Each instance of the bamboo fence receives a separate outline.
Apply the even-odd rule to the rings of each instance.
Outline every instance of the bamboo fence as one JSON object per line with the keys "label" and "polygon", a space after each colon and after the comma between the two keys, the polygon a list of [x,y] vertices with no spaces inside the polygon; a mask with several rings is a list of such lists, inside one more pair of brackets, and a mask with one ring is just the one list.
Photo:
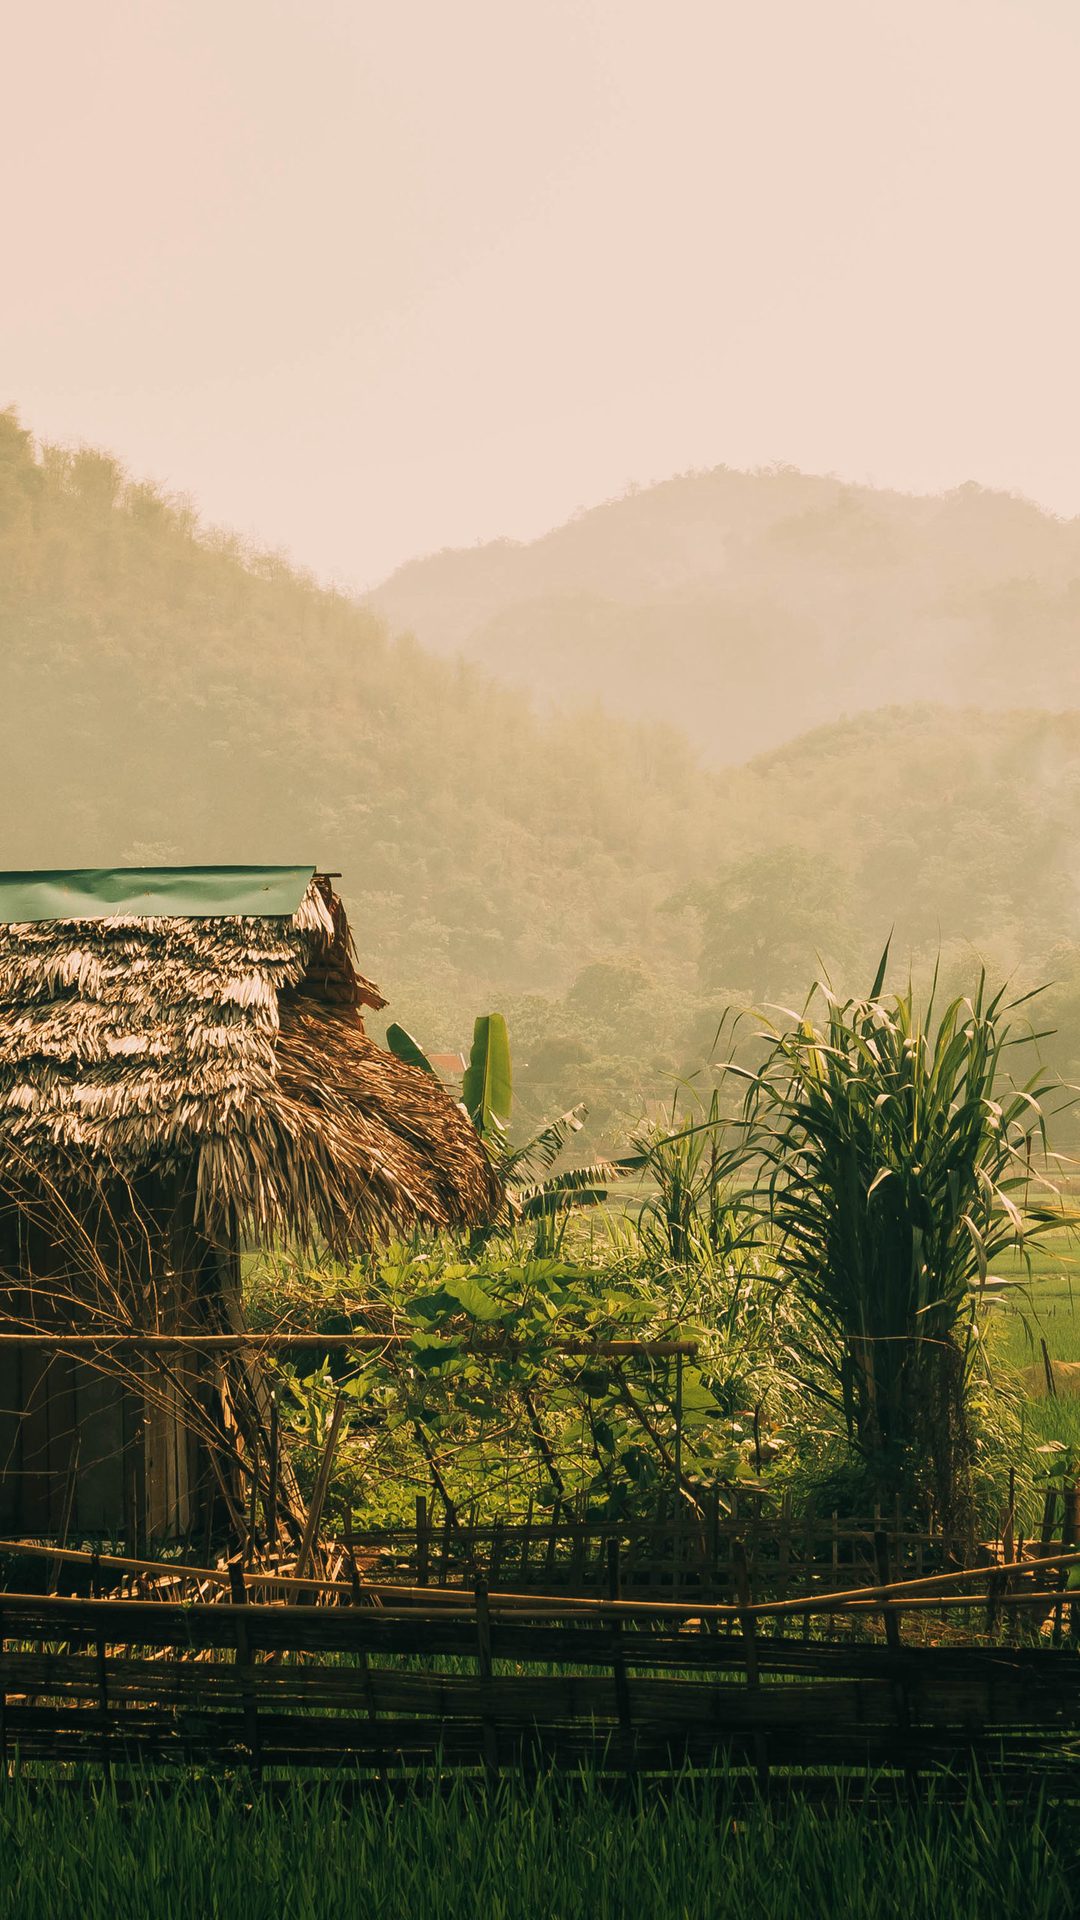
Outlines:
{"label": "bamboo fence", "polygon": [[[239,1562],[229,1568],[231,1599],[223,1604],[0,1593],[0,1776],[16,1764],[245,1768],[257,1779],[296,1769],[342,1769],[384,1777],[388,1770],[470,1769],[490,1776],[503,1769],[590,1764],[604,1772],[658,1772],[724,1761],[769,1785],[825,1770],[838,1777],[885,1769],[910,1783],[972,1766],[1017,1790],[1039,1779],[1054,1791],[1080,1797],[1080,1656],[1073,1646],[1022,1643],[975,1646],[904,1645],[900,1622],[920,1607],[972,1606],[1035,1618],[1069,1606],[1060,1584],[1080,1553],[1008,1569],[973,1569],[843,1594],[752,1603],[744,1576],[739,1603],[700,1608],[677,1602],[554,1600],[491,1594],[480,1581],[471,1594],[352,1589],[350,1605],[269,1605],[250,1602]],[[805,1637],[806,1617],[853,1608],[885,1617],[886,1639],[827,1644]]]}
{"label": "bamboo fence", "polygon": [[[296,1553],[274,1554],[251,1526],[236,1530],[241,1549],[224,1566],[79,1550],[65,1539],[0,1542],[9,1575],[37,1566],[47,1593],[0,1590],[0,1781],[22,1764],[242,1768],[260,1781],[288,1771],[331,1768],[382,1781],[394,1770],[468,1769],[490,1777],[504,1769],[588,1764],[622,1775],[725,1761],[765,1784],[825,1774],[843,1780],[881,1769],[910,1784],[972,1766],[1019,1790],[1035,1780],[1080,1799],[1080,1591],[1073,1601],[1066,1582],[1079,1566],[1077,1496],[1047,1495],[1039,1538],[1023,1542],[1011,1504],[995,1540],[975,1542],[906,1527],[899,1512],[853,1520],[784,1502],[770,1515],[760,1494],[693,1485],[676,1469],[664,1508],[650,1521],[595,1521],[562,1507],[512,1525],[481,1525],[448,1507],[437,1527],[420,1497],[414,1526],[319,1541],[322,1497],[333,1457],[333,1427]],[[939,1616],[944,1644],[928,1644],[925,1615]],[[270,1345],[262,1338],[221,1336],[231,1346]],[[678,1366],[690,1343],[668,1342]],[[60,1576],[83,1591],[58,1595]]]}

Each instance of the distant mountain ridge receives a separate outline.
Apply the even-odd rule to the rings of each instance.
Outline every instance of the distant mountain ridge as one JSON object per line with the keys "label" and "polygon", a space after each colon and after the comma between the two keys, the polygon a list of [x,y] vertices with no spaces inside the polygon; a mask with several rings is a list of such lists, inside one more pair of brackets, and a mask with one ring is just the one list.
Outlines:
{"label": "distant mountain ridge", "polygon": [[409,631],[431,652],[459,655],[556,706],[601,704],[616,716],[665,720],[681,727],[714,765],[734,764],[845,713],[908,701],[1057,708],[1080,705],[1080,519],[1063,522],[1022,498],[968,484],[942,496],[913,496],[783,469],[744,474],[723,468],[670,480],[600,505],[527,545],[503,540],[411,561],[368,596],[395,632]]}
{"label": "distant mountain ridge", "polygon": [[[0,864],[12,867],[315,860],[342,873],[365,969],[395,996],[394,1018],[416,1019],[434,1048],[461,1045],[477,1008],[518,1001],[532,996],[538,1034],[583,969],[640,962],[655,984],[636,1057],[683,1056],[674,1028],[712,1016],[714,992],[799,991],[823,956],[858,984],[892,926],[898,955],[971,942],[1004,968],[1033,965],[1080,936],[1080,710],[1052,714],[1029,700],[988,712],[984,674],[959,705],[915,701],[897,672],[874,709],[808,726],[802,710],[786,741],[725,768],[701,767],[681,730],[592,714],[535,714],[526,698],[475,667],[388,639],[374,613],[199,524],[189,508],[127,478],[106,455],[37,447],[12,415],[0,415]],[[773,551],[822,546],[821,515],[847,540],[854,506],[829,483],[780,474],[759,491],[731,476],[730,496],[746,510],[729,544],[758,542],[767,506]],[[667,497],[679,535],[630,538],[637,508],[654,521],[657,502],[642,494],[601,511],[611,586],[629,543],[639,582],[711,537],[705,508],[693,540],[676,482]],[[975,496],[965,508],[984,542],[986,514],[1001,511],[1001,551],[1044,543],[1040,594],[1070,594],[1058,544],[1071,530],[996,496]],[[735,742],[790,697],[794,668],[726,703],[724,721]],[[555,539],[566,577],[598,563],[588,514]],[[748,960],[747,927],[771,950],[767,966]],[[484,553],[449,557],[452,568],[485,567]],[[788,509],[817,500],[809,521]],[[558,1022],[583,1017],[579,1000]]]}

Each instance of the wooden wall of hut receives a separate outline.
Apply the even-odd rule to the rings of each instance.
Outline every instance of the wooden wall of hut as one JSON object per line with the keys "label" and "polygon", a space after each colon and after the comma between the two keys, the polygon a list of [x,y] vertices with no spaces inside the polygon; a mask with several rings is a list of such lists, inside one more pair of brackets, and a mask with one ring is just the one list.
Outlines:
{"label": "wooden wall of hut", "polygon": [[[43,1347],[0,1350],[0,1532],[10,1535],[98,1536],[140,1547],[152,1540],[187,1537],[219,1518],[220,1488],[204,1437],[221,1423],[221,1398],[215,1391],[214,1368],[197,1359],[124,1354],[85,1359]],[[125,1217],[80,1216],[75,1226],[20,1204],[0,1208],[0,1331],[188,1333],[232,1328],[239,1318],[239,1264],[233,1247],[218,1248],[196,1229],[189,1188],[176,1182],[145,1184]]]}

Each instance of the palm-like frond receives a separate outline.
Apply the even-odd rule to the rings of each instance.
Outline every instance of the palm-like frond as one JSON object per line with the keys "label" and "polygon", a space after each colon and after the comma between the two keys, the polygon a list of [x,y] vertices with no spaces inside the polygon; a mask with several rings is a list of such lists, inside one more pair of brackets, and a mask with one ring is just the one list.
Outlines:
{"label": "palm-like frond", "polygon": [[572,1207],[600,1204],[607,1198],[607,1188],[622,1176],[618,1167],[610,1161],[598,1161],[582,1167],[570,1169],[516,1189],[509,1196],[512,1210],[525,1220]]}
{"label": "palm-like frond", "polygon": [[527,1142],[516,1148],[502,1148],[499,1152],[498,1164],[501,1177],[508,1182],[514,1180],[522,1173],[534,1179],[551,1167],[565,1148],[573,1133],[581,1130],[588,1110],[584,1103],[580,1103],[546,1125]]}

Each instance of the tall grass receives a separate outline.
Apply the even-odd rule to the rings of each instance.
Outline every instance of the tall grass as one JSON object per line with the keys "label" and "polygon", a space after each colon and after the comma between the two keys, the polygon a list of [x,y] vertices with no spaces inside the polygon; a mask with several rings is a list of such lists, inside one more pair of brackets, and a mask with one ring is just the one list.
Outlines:
{"label": "tall grass", "polygon": [[317,1920],[642,1920],[891,1920],[900,1913],[922,1920],[981,1920],[1014,1913],[1026,1920],[1056,1920],[1069,1911],[1080,1853],[1074,1828],[1055,1833],[1038,1804],[1016,1810],[973,1790],[961,1805],[889,1803],[884,1813],[849,1805],[825,1814],[797,1802],[777,1809],[737,1803],[724,1776],[684,1778],[663,1794],[635,1790],[616,1800],[588,1777],[526,1790],[512,1783],[490,1792],[457,1784],[444,1796],[417,1793],[399,1805],[382,1796],[349,1804],[334,1786],[291,1786],[279,1800],[198,1781],[123,1805],[106,1789],[90,1802],[62,1786],[8,1785],[0,1801],[0,1915],[3,1920]]}
{"label": "tall grass", "polygon": [[736,1189],[746,1158],[740,1131],[732,1129],[721,1115],[719,1093],[714,1089],[705,1119],[690,1115],[677,1125],[674,1111],[668,1128],[651,1121],[638,1128],[633,1139],[634,1152],[617,1163],[623,1171],[643,1173],[655,1188],[640,1205],[637,1222],[638,1241],[643,1251],[662,1264],[707,1266],[718,1261],[730,1261],[747,1253],[754,1241],[754,1218]]}

